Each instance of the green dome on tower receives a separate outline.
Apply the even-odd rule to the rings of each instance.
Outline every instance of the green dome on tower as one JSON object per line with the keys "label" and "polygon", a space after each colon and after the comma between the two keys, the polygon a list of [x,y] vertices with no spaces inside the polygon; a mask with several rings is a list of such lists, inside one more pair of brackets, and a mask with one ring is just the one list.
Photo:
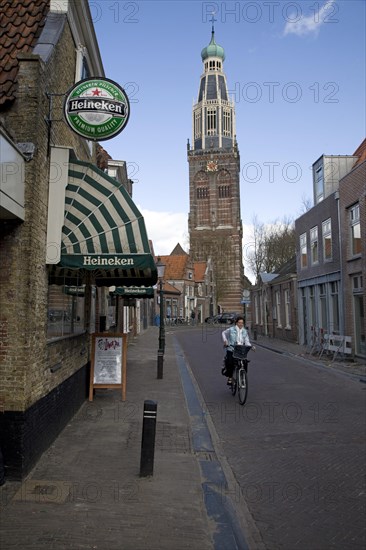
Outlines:
{"label": "green dome on tower", "polygon": [[213,29],[210,44],[206,47],[202,49],[201,54],[202,61],[205,61],[207,58],[212,57],[218,57],[222,59],[223,62],[225,59],[225,54],[224,50],[220,45],[216,44],[214,36],[214,31]]}

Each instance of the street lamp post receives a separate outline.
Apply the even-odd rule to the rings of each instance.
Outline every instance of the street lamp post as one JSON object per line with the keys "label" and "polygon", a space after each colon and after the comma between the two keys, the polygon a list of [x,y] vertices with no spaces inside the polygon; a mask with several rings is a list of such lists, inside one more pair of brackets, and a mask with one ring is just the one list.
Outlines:
{"label": "street lamp post", "polygon": [[158,370],[157,378],[163,378],[163,364],[165,348],[165,337],[164,314],[164,302],[163,283],[163,279],[165,271],[165,265],[159,256],[156,265],[158,274],[159,282],[160,309],[159,337],[159,346],[158,353],[157,372]]}

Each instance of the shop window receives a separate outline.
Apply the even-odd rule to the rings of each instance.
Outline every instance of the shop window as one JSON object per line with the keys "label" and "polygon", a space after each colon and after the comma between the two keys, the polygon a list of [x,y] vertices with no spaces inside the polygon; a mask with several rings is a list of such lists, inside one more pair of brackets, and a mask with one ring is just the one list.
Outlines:
{"label": "shop window", "polygon": [[86,324],[85,321],[85,286],[68,286],[50,285],[48,295],[47,332],[48,339],[56,338],[79,333],[84,332]]}
{"label": "shop window", "polygon": [[331,309],[330,313],[331,317],[331,331],[336,334],[339,334],[340,327],[339,326],[340,322],[339,313],[339,303],[338,282],[337,281],[330,283],[330,303]]}
{"label": "shop window", "polygon": [[319,287],[319,291],[320,309],[319,313],[320,319],[320,328],[322,328],[325,333],[328,333],[328,311],[327,302],[326,285],[324,284],[320,284]]}
{"label": "shop window", "polygon": [[314,286],[310,286],[309,289],[309,320],[310,326],[315,327],[317,322],[316,309],[315,288]]}

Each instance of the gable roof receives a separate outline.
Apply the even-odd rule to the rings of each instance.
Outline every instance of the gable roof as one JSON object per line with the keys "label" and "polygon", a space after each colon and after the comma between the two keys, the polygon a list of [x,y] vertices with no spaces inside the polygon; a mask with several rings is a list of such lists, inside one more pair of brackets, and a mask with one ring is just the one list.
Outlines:
{"label": "gable roof", "polygon": [[[181,291],[172,285],[168,282],[164,281],[163,286],[163,290],[164,294],[175,295],[181,295]],[[160,292],[159,287],[157,289],[158,292]]]}
{"label": "gable roof", "polygon": [[188,255],[183,249],[179,243],[175,246],[175,247],[171,253],[171,255]]}
{"label": "gable roof", "polygon": [[164,279],[167,280],[180,280],[187,279],[187,269],[192,269],[193,272],[193,267],[187,254],[182,255],[178,255],[160,256],[161,260],[166,266],[165,270]]}
{"label": "gable roof", "polygon": [[0,106],[5,106],[15,100],[17,91],[17,79],[19,67],[19,62],[18,55],[21,53],[31,53],[37,42],[45,23],[49,8],[50,0],[0,0],[0,10],[1,14],[0,25]]}
{"label": "gable roof", "polygon": [[360,164],[364,161],[366,160],[366,137],[361,144],[358,147],[354,153],[354,157],[355,156],[359,157],[355,164],[355,166]]}
{"label": "gable roof", "polygon": [[194,262],[194,278],[195,282],[197,282],[204,281],[204,279],[207,267],[207,262]]}

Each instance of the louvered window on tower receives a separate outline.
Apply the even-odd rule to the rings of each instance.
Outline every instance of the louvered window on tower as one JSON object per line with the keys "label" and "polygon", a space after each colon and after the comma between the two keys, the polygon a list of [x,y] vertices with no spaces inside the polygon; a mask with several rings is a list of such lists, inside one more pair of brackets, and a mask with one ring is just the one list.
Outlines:
{"label": "louvered window on tower", "polygon": [[207,112],[207,134],[210,135],[215,135],[216,133],[216,109],[208,109]]}
{"label": "louvered window on tower", "polygon": [[201,112],[199,111],[195,113],[195,120],[194,118],[195,124],[194,132],[195,136],[195,139],[200,138],[202,133],[202,125]]}
{"label": "louvered window on tower", "polygon": [[223,115],[223,132],[224,136],[231,136],[231,127],[232,129],[231,120],[231,112],[228,110],[224,110]]}
{"label": "louvered window on tower", "polygon": [[230,186],[228,185],[224,185],[219,187],[219,198],[229,198],[230,196]]}
{"label": "louvered window on tower", "polygon": [[203,199],[208,197],[208,188],[206,187],[198,187],[197,190],[197,199]]}

